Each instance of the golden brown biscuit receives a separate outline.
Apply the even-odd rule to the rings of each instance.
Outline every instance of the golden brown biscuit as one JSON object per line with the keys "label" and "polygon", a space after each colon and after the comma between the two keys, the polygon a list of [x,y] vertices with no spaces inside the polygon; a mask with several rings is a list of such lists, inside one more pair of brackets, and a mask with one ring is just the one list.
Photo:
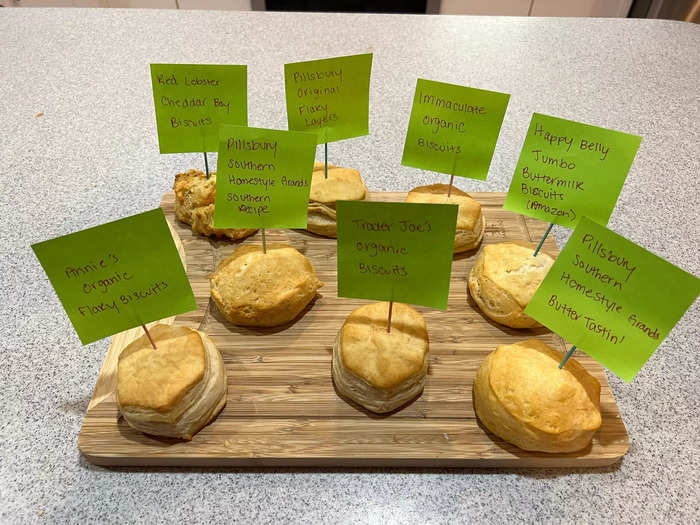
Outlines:
{"label": "golden brown biscuit", "polygon": [[429,343],[426,325],[422,315],[408,305],[397,303],[393,304],[391,331],[387,333],[387,325],[389,302],[367,304],[358,308],[349,315],[338,334],[333,350],[332,369],[333,380],[339,392],[369,410],[380,414],[394,410],[420,394],[423,389],[427,368],[427,356]]}
{"label": "golden brown biscuit", "polygon": [[260,245],[246,245],[238,247],[233,254],[221,261],[215,273],[210,276],[212,298],[224,316],[232,323],[238,325],[264,327],[283,325],[296,317],[315,296],[317,291],[324,284],[319,281],[309,260],[295,249],[287,245],[271,243],[267,245],[267,253],[263,253]]}
{"label": "golden brown biscuit", "polygon": [[564,356],[539,340],[533,339],[509,345],[500,346],[488,355],[479,368],[474,383],[474,403],[477,415],[483,424],[494,434],[524,450],[547,452],[573,452],[585,448],[601,425],[600,402],[600,384],[575,359],[570,358],[562,369],[557,368]]}
{"label": "golden brown biscuit", "polygon": [[537,257],[533,257],[534,249],[528,244],[515,241],[488,245],[483,247],[468,277],[468,287],[471,295],[483,313],[496,322],[514,328],[529,328],[541,325],[525,313],[524,310],[554,262],[554,258],[540,250]]}
{"label": "golden brown biscuit", "polygon": [[307,230],[328,237],[337,237],[336,213],[335,204],[337,200],[362,200],[366,197],[367,189],[363,180],[357,170],[328,165],[328,178],[326,178],[324,164],[315,162],[311,183],[307,222]]}
{"label": "golden brown biscuit", "polygon": [[157,324],[149,330],[158,349],[153,349],[145,334],[128,345],[121,353],[118,360],[118,376],[117,399],[119,408],[127,423],[134,428],[143,432],[156,435],[189,439],[213,419],[225,405],[227,388],[223,361],[213,342],[206,334],[185,327]]}
{"label": "golden brown biscuit", "polygon": [[455,238],[454,253],[460,253],[475,248],[482,240],[485,228],[485,223],[480,204],[467,193],[453,186],[448,200],[447,193],[450,185],[442,184],[427,185],[415,188],[408,193],[405,202],[440,204],[458,204],[458,211]]}
{"label": "golden brown biscuit", "polygon": [[177,219],[192,226],[192,230],[203,235],[217,237],[227,237],[234,240],[238,240],[249,236],[255,233],[257,229],[214,229],[214,208],[216,185],[216,173],[211,172],[208,180],[205,174],[198,170],[190,170],[185,173],[180,173],[176,175],[174,186],[176,198],[176,215]]}

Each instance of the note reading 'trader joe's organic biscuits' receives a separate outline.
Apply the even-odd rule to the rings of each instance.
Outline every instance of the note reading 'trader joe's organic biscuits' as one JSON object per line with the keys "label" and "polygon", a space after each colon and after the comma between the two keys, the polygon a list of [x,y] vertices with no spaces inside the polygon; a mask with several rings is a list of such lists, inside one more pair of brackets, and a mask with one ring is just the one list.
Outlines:
{"label": "note reading 'trader joe's organic biscuits'", "polygon": [[510,96],[506,94],[422,79],[418,79],[402,158],[402,165],[458,176],[484,180],[487,176]]}
{"label": "note reading 'trader joe's organic biscuits'", "polygon": [[310,133],[233,126],[221,126],[217,173],[217,187],[215,204],[214,227],[219,228],[305,228],[307,224],[307,211],[316,145],[316,134]]}
{"label": "note reading 'trader joe's organic biscuits'", "polygon": [[607,224],[641,141],[641,137],[607,129],[535,113],[532,118],[516,169],[503,207],[509,210],[573,229],[583,215],[601,224]]}
{"label": "note reading 'trader joe's organic biscuits'", "polygon": [[587,353],[626,381],[630,382],[700,293],[700,280],[668,262],[584,216],[580,221],[569,240],[526,308],[525,312]]}
{"label": "note reading 'trader joe's organic biscuits'", "polygon": [[356,201],[338,201],[336,205],[338,230],[337,252],[338,296],[385,301],[395,301],[443,309],[447,309],[457,211],[457,205]]}
{"label": "note reading 'trader joe's organic biscuits'", "polygon": [[284,68],[288,129],[293,130],[314,132],[318,134],[318,143],[326,143],[368,134],[369,94],[372,54],[349,56],[285,64]]}
{"label": "note reading 'trader joe's organic biscuits'", "polygon": [[160,153],[210,152],[218,149],[218,128],[219,124],[247,125],[247,66],[241,65],[163,64],[150,64]]}
{"label": "note reading 'trader joe's organic biscuits'", "polygon": [[197,309],[194,296],[162,210],[158,208],[150,211],[32,245],[34,251],[56,292],[82,343],[86,344],[133,327]]}

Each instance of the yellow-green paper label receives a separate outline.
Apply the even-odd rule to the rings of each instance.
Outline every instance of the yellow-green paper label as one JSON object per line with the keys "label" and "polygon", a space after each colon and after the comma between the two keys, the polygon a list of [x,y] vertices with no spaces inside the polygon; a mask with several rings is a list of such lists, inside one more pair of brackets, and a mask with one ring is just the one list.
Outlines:
{"label": "yellow-green paper label", "polygon": [[584,351],[627,382],[631,381],[696,298],[700,290],[699,279],[584,216],[580,221],[569,240],[526,308],[526,313]]}
{"label": "yellow-green paper label", "polygon": [[369,94],[372,54],[357,55],[285,64],[284,69],[288,126],[289,130],[314,132],[318,134],[318,143],[326,143],[368,134]]}
{"label": "yellow-green paper label", "polygon": [[535,113],[532,118],[516,169],[503,208],[509,210],[573,229],[583,215],[601,224],[607,224],[641,141],[641,137],[607,129]]}
{"label": "yellow-green paper label", "polygon": [[215,228],[306,228],[309,196],[316,146],[316,134],[310,133],[232,126],[222,126],[220,130],[220,142],[218,158],[214,222]]}
{"label": "yellow-green paper label", "polygon": [[510,96],[506,94],[422,79],[418,79],[403,152],[402,165],[458,176],[486,180]]}
{"label": "yellow-green paper label", "polygon": [[195,298],[162,210],[158,208],[150,211],[32,245],[34,251],[56,292],[82,343],[86,344],[140,325],[197,309]]}
{"label": "yellow-green paper label", "polygon": [[247,125],[247,66],[243,65],[160,64],[151,64],[150,66],[160,153],[210,152],[218,150],[218,128],[220,124]]}
{"label": "yellow-green paper label", "polygon": [[451,204],[432,204],[355,201],[338,201],[336,205],[338,238],[337,249],[338,296],[383,301],[395,301],[443,309],[447,307],[458,206]]}

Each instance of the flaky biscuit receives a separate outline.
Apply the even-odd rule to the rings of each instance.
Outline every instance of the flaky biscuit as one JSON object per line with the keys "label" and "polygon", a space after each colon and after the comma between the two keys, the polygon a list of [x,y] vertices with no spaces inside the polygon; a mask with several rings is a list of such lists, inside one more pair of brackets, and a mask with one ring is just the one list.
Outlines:
{"label": "flaky biscuit", "polygon": [[206,334],[185,327],[157,324],[149,330],[157,348],[153,348],[145,334],[128,345],[119,356],[117,374],[117,400],[119,408],[126,422],[135,429],[154,435],[189,439],[214,418],[225,405],[227,388],[223,361],[213,342]]}

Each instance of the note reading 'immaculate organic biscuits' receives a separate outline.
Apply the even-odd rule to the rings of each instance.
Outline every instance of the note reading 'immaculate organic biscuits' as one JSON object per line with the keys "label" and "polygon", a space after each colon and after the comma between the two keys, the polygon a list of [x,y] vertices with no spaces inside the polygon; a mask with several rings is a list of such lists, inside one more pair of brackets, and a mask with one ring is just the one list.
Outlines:
{"label": "note reading 'immaculate organic biscuits'", "polygon": [[525,312],[587,353],[626,381],[630,382],[700,293],[700,280],[668,262],[589,219],[583,216],[566,245],[528,305]]}
{"label": "note reading 'immaculate organic biscuits'", "polygon": [[196,309],[194,296],[162,210],[158,208],[154,210],[32,245],[34,251],[56,292],[82,343],[86,344],[127,329]]}
{"label": "note reading 'immaculate organic biscuits'", "polygon": [[641,141],[641,137],[607,129],[535,113],[532,118],[516,169],[503,208],[573,229],[583,215],[601,224],[607,224]]}
{"label": "note reading 'immaculate organic biscuits'", "polygon": [[220,133],[214,224],[215,228],[305,228],[307,224],[307,211],[316,145],[316,134],[308,133],[222,125]]}
{"label": "note reading 'immaculate organic biscuits'", "polygon": [[216,151],[218,146],[218,128],[219,124],[247,125],[247,65],[151,64],[151,74],[159,143],[160,153],[206,152]]}
{"label": "note reading 'immaculate organic biscuits'", "polygon": [[401,302],[443,309],[447,307],[457,212],[457,205],[439,204],[398,203],[361,201],[338,201],[336,205],[338,230],[338,257],[337,262],[338,296],[345,297]]}
{"label": "note reading 'immaculate organic biscuits'", "polygon": [[291,130],[314,132],[318,134],[318,143],[326,143],[368,134],[369,94],[372,54],[358,55],[286,64],[284,66],[288,127]]}
{"label": "note reading 'immaculate organic biscuits'", "polygon": [[422,79],[418,79],[402,159],[402,165],[459,176],[485,180],[488,172],[507,107],[510,95],[506,94]]}

